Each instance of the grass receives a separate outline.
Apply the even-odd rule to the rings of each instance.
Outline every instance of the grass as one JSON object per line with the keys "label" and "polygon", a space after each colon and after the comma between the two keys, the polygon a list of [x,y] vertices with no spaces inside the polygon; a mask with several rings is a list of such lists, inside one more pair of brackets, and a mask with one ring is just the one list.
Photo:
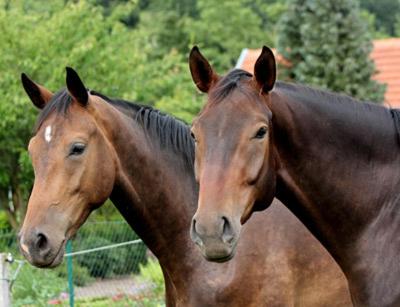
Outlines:
{"label": "grass", "polygon": [[[102,298],[79,300],[75,301],[75,306],[78,307],[137,307],[164,307],[165,303],[156,298],[148,297],[136,297],[132,298],[125,296],[118,296],[111,298]],[[65,301],[61,303],[53,306],[69,307],[69,301]],[[35,305],[31,305],[32,307]]]}

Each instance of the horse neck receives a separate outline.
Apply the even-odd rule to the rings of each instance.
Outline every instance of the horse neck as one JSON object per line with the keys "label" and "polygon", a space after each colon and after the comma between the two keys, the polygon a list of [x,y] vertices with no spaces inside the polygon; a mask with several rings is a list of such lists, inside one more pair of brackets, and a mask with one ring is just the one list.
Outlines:
{"label": "horse neck", "polygon": [[[379,284],[383,270],[376,272],[371,267],[379,268],[378,262],[383,254],[390,259],[398,259],[396,255],[400,247],[395,238],[400,230],[399,200],[397,196],[400,185],[400,163],[398,137],[390,111],[382,107],[370,105],[366,106],[349,101],[328,102],[303,99],[296,100],[297,96],[302,97],[303,93],[296,93],[301,89],[293,88],[279,87],[273,92],[270,107],[273,114],[273,144],[279,167],[277,173],[277,197],[306,225],[328,250],[340,265],[350,281],[350,287],[365,286],[365,280],[370,278],[369,284]],[[398,266],[389,266],[386,272],[394,282],[400,273]],[[366,290],[356,290],[361,293]]]}
{"label": "horse neck", "polygon": [[189,231],[191,218],[194,213],[197,199],[197,187],[192,169],[183,166],[180,156],[167,150],[163,150],[156,144],[152,144],[141,125],[131,116],[127,116],[108,104],[100,106],[105,109],[96,115],[102,117],[100,121],[107,130],[107,137],[116,153],[117,175],[114,188],[110,198],[125,219],[159,260],[165,273],[175,279],[178,274],[188,274],[197,259],[201,257],[190,240]]}

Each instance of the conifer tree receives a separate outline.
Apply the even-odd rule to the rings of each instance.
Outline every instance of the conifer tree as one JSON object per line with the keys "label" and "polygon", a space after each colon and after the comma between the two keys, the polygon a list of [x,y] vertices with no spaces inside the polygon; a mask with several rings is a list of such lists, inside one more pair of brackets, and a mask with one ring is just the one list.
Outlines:
{"label": "conifer tree", "polygon": [[288,9],[281,17],[278,28],[278,52],[286,59],[288,64],[280,68],[281,78],[290,80],[305,84],[317,86],[337,92],[341,92],[362,100],[377,102],[383,102],[385,86],[370,78],[376,73],[376,68],[369,56],[373,46],[370,35],[367,30],[367,26],[361,18],[359,5],[357,0],[289,0]]}

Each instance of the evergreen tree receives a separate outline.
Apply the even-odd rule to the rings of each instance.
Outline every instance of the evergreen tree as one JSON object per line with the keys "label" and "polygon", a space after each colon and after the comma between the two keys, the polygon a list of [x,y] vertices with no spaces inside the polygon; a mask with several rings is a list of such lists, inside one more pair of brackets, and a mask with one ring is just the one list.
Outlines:
{"label": "evergreen tree", "polygon": [[396,35],[395,30],[396,19],[397,20],[400,13],[400,0],[378,0],[380,1],[372,0],[361,0],[360,2],[361,8],[365,9],[375,16],[374,24],[377,30],[377,31],[385,33],[389,36],[393,36]]}
{"label": "evergreen tree", "polygon": [[314,85],[337,92],[342,92],[359,99],[377,102],[382,102],[385,86],[371,79],[375,72],[375,67],[369,56],[372,49],[372,42],[365,23],[360,16],[358,0],[289,0],[288,9],[282,16],[278,29],[278,51],[290,64],[280,69],[281,77],[305,84]]}

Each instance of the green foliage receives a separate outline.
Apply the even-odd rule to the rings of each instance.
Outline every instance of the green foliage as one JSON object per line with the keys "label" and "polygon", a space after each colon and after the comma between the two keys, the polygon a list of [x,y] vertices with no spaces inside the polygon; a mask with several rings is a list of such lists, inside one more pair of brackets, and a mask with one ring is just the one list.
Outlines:
{"label": "green foliage", "polygon": [[[135,307],[164,307],[165,303],[157,299],[151,297],[131,298],[125,297],[120,298],[101,298],[81,300],[76,300],[76,305],[80,307],[107,307],[111,306],[116,307],[128,307],[126,306]],[[66,303],[60,306],[66,307],[70,305]]]}
{"label": "green foliage", "polygon": [[141,264],[140,265],[140,273],[139,278],[142,282],[146,282],[151,284],[152,285],[153,285],[152,291],[156,297],[163,297],[165,293],[165,287],[164,278],[161,267],[157,261],[151,258],[150,258],[146,264],[145,265]]}
{"label": "green foliage", "polygon": [[[88,268],[80,265],[77,261],[73,262],[73,281],[74,285],[82,287],[86,285],[91,283],[94,279],[90,274]],[[54,270],[56,271],[58,276],[64,280],[64,282],[66,281],[68,277],[67,268],[66,264],[58,267]]]}
{"label": "green foliage", "polygon": [[233,67],[243,48],[259,48],[264,44],[272,45],[275,35],[275,23],[286,7],[284,0],[255,1],[241,0],[222,1],[202,0],[189,0],[169,1],[154,0],[140,15],[140,21],[138,27],[147,31],[155,47],[155,52],[160,55],[175,50],[186,57],[190,48],[197,43],[212,61],[218,71],[224,71]]}
{"label": "green foliage", "polygon": [[107,200],[104,205],[92,212],[90,216],[90,220],[93,221],[103,222],[112,221],[120,221],[121,219],[121,215],[118,210],[117,211],[113,204],[110,200]]}
{"label": "green foliage", "polygon": [[395,27],[396,21],[400,15],[400,0],[378,0],[380,1],[372,0],[360,0],[361,8],[365,9],[375,16],[374,21],[374,26],[377,32],[384,33],[388,36],[393,36],[396,34]]}
{"label": "green foliage", "polygon": [[[86,267],[80,266],[77,262],[74,266],[73,264],[73,281],[74,285],[82,287],[88,284],[90,284],[93,280],[93,279],[90,275],[89,271]],[[66,278],[68,278],[67,274],[63,276]],[[59,276],[62,277],[61,273]]]}
{"label": "green foliage", "polygon": [[287,5],[286,0],[253,0],[245,2],[252,10],[255,13],[261,18],[262,24],[262,29],[266,32],[269,37],[275,37],[275,25],[279,20],[281,16],[287,9]]}
{"label": "green foliage", "polygon": [[372,13],[365,9],[361,9],[361,17],[367,25],[368,31],[373,39],[381,39],[388,38],[389,34],[383,30],[376,27],[376,16]]}
{"label": "green foliage", "polygon": [[262,29],[262,20],[246,2],[241,0],[224,1],[202,0],[198,0],[199,18],[195,20],[191,19],[187,20],[184,25],[190,39],[190,45],[198,44],[207,55],[213,62],[217,70],[224,71],[231,68],[235,63],[240,53],[243,48],[259,48],[264,44],[270,45],[272,40],[268,33]]}
{"label": "green foliage", "polygon": [[[10,232],[11,230],[11,226],[9,222],[8,217],[5,211],[0,211],[0,228],[1,232]],[[0,238],[0,247],[1,245],[1,236]],[[0,249],[1,251],[1,247]]]}
{"label": "green foliage", "polygon": [[165,112],[172,114],[190,124],[194,114],[197,114],[201,109],[203,97],[197,93],[192,82],[191,76],[188,72],[188,64],[181,61],[179,65],[169,63],[174,66],[175,74],[171,74],[169,82],[170,86],[169,91],[172,95],[168,96],[160,97],[155,104],[155,107]]}
{"label": "green foliage", "polygon": [[369,57],[372,47],[371,39],[367,31],[366,26],[361,18],[357,0],[290,0],[287,12],[281,17],[278,35],[278,52],[291,63],[290,67],[281,67],[282,76],[306,84],[315,85],[338,92],[343,92],[351,96],[364,100],[379,102],[383,101],[384,86],[370,79],[375,72],[375,67]]}
{"label": "green foliage", "polygon": [[47,302],[50,300],[58,297],[60,293],[67,290],[67,283],[66,279],[61,278],[55,270],[40,270],[29,265],[30,264],[25,264],[13,286],[12,291],[13,306],[25,306],[34,304],[34,306],[48,306]]}
{"label": "green foliage", "polygon": [[[98,251],[88,255],[74,256],[74,263],[87,269],[91,277],[100,277],[102,278],[114,276],[130,274],[139,272],[139,264],[146,262],[146,249],[143,243],[139,243],[121,247]],[[78,233],[72,244],[74,251],[84,250],[139,239],[126,223],[116,222],[111,222],[103,223],[99,223],[89,223],[83,226]]]}
{"label": "green foliage", "polygon": [[6,229],[5,229],[1,231],[0,238],[0,252],[11,252],[14,254],[18,252],[18,248],[17,235],[14,231],[10,232],[6,232]]}
{"label": "green foliage", "polygon": [[398,37],[400,37],[400,13],[397,17],[395,25],[395,35]]}

